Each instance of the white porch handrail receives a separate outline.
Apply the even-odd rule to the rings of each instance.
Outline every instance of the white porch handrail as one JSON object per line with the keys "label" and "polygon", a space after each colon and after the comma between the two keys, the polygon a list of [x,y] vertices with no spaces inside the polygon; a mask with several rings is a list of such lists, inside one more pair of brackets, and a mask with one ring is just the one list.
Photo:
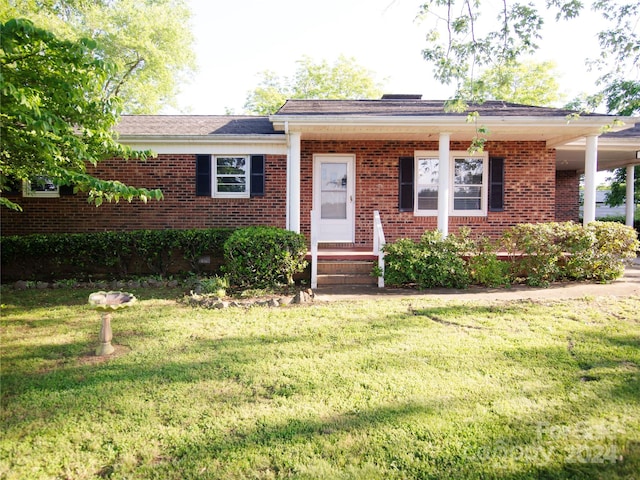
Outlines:
{"label": "white porch handrail", "polygon": [[317,215],[315,210],[311,210],[311,232],[310,236],[311,258],[311,288],[315,290],[317,287],[317,275],[318,253],[318,241],[317,226],[319,223],[319,218],[316,218]]}
{"label": "white porch handrail", "polygon": [[378,258],[378,267],[380,275],[378,278],[378,288],[384,288],[384,271],[385,267],[384,256],[384,247],[386,243],[385,237],[379,211],[374,211],[373,248],[373,252]]}

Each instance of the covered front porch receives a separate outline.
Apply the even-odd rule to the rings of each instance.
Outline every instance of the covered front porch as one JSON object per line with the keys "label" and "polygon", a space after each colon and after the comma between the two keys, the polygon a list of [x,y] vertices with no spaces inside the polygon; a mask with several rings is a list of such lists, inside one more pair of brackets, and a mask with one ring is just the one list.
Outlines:
{"label": "covered front porch", "polygon": [[[493,103],[480,106],[479,123],[469,122],[465,114],[443,113],[442,102],[415,100],[383,101],[290,101],[271,119],[275,129],[285,133],[287,140],[287,228],[311,237],[311,253],[326,244],[362,251],[377,258],[375,232],[381,230],[380,238],[416,237],[426,229],[437,229],[445,235],[463,225],[469,225],[480,233],[495,233],[511,224],[548,222],[556,219],[556,173],[562,171],[574,172],[576,213],[577,220],[578,175],[585,173],[585,224],[595,220],[596,171],[624,165],[633,176],[632,165],[636,162],[637,138],[621,142],[605,137],[599,142],[604,127],[613,123],[613,134],[630,127],[637,119],[625,119],[627,126],[619,125],[608,115],[586,115],[567,121],[568,111]],[[469,191],[477,187],[477,206],[464,212],[456,202],[465,203],[459,197],[457,156],[472,157],[481,178],[477,186],[462,185]],[[490,181],[490,157],[502,159],[503,174],[509,183],[498,208],[494,208]],[[438,169],[437,179],[427,186],[418,184],[418,168],[422,160],[431,161]],[[484,152],[464,155],[478,138],[478,123],[488,130]],[[405,159],[414,167],[407,182],[397,164]],[[424,207],[420,195],[429,190],[436,194],[429,200],[434,207]],[[630,180],[628,196],[633,198],[633,184]],[[632,200],[627,213],[632,223]],[[328,165],[326,177],[322,162]],[[401,205],[405,195],[408,205]]]}

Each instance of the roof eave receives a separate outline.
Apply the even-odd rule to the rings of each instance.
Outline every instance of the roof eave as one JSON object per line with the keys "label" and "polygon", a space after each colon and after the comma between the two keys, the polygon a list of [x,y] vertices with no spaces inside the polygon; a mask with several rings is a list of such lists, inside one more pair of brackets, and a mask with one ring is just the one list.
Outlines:
{"label": "roof eave", "polygon": [[[384,125],[431,126],[468,126],[469,122],[466,116],[395,116],[391,115],[385,116],[363,115],[280,115],[276,114],[269,117],[276,131],[283,131],[286,123],[291,127],[296,125],[313,126],[355,126]],[[638,121],[637,117],[592,116],[585,116],[569,119],[565,117],[515,116],[494,116],[482,115],[478,118],[478,122],[488,126],[509,124],[546,127],[562,125],[589,126],[603,127],[611,124],[618,120],[626,123],[631,121],[631,125],[613,125],[610,131],[617,131],[629,128]]]}
{"label": "roof eave", "polygon": [[262,135],[258,134],[209,135],[168,135],[156,134],[146,135],[144,134],[130,135],[121,134],[117,139],[123,143],[139,143],[143,142],[151,144],[175,143],[206,143],[210,144],[223,143],[282,143],[286,141],[286,135],[282,134],[266,134]]}

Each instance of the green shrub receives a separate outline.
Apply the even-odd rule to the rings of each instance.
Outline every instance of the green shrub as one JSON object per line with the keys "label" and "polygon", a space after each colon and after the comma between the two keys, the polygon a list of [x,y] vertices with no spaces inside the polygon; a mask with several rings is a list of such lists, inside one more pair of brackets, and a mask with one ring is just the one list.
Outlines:
{"label": "green shrub", "polygon": [[590,278],[604,282],[613,280],[623,275],[625,261],[636,257],[640,246],[637,233],[632,227],[613,222],[602,222],[598,221],[589,223],[584,229],[594,236],[593,254],[591,260]]}
{"label": "green shrub", "polygon": [[524,224],[512,227],[503,234],[503,243],[512,257],[512,274],[514,278],[522,276],[529,285],[544,286],[553,281],[562,279],[608,281],[618,278],[624,273],[624,260],[635,257],[638,248],[637,235],[634,229],[615,222],[593,222],[585,227],[572,222],[558,223]]}
{"label": "green shrub", "polygon": [[507,229],[502,236],[502,242],[511,259],[511,268],[510,275],[515,281],[524,280],[529,286],[547,286],[550,282],[555,281],[561,277],[561,270],[559,261],[563,256],[563,245],[559,238],[563,235],[557,223],[542,223],[538,224],[520,224]]}
{"label": "green shrub", "polygon": [[302,271],[306,266],[305,256],[307,251],[305,236],[293,232],[275,227],[259,226],[238,229],[227,239],[224,245],[225,270],[232,285],[243,287],[247,286],[258,287],[272,287],[284,284],[290,285],[294,283],[293,276],[297,273]]}
{"label": "green shrub", "polygon": [[470,279],[472,284],[493,287],[507,286],[511,283],[509,263],[499,259],[494,245],[486,238],[480,238],[477,243],[474,250],[467,263],[467,267],[469,271]]}
{"label": "green shrub", "polygon": [[415,285],[421,288],[433,288],[437,287],[454,288],[466,288],[470,282],[470,276],[463,256],[468,253],[469,243],[466,232],[458,236],[450,235],[444,239],[440,231],[426,231],[418,243],[408,239],[401,239],[394,243],[385,245],[385,283],[389,285]]}
{"label": "green shrub", "polygon": [[221,298],[226,296],[228,287],[230,286],[227,277],[213,276],[199,279],[198,283],[200,287],[201,293],[206,294],[212,294],[216,296]]}
{"label": "green shrub", "polygon": [[121,277],[133,273],[166,275],[178,260],[186,260],[194,271],[199,272],[198,260],[204,253],[222,258],[224,241],[231,235],[232,229],[195,229],[193,230],[146,230],[122,232],[102,232],[78,234],[37,234],[22,236],[1,237],[1,260],[3,267],[28,263],[30,269],[24,269],[23,274],[33,278],[45,278],[57,275],[62,270],[71,271],[74,276],[89,276],[99,273],[110,272]]}

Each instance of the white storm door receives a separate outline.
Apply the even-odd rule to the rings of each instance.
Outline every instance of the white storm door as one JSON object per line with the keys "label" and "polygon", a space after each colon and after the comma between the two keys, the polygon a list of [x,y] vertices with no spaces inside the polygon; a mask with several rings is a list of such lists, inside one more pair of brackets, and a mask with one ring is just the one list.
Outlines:
{"label": "white storm door", "polygon": [[313,201],[314,209],[319,212],[319,225],[314,226],[318,234],[318,242],[344,242],[353,243],[355,239],[354,205],[355,185],[355,160],[353,155],[314,155],[314,196]]}

